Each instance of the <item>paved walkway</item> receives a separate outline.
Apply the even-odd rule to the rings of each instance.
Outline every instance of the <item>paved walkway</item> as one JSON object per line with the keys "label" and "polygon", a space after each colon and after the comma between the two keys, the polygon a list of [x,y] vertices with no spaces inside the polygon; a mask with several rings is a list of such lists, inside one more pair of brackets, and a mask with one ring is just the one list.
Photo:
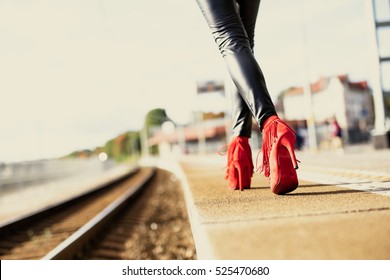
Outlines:
{"label": "paved walkway", "polygon": [[232,191],[228,189],[224,177],[226,158],[215,156],[193,157],[185,157],[180,160],[180,168],[175,171],[183,182],[196,245],[199,259],[352,259],[390,259],[390,150],[375,151],[366,147],[359,147],[352,149],[347,149],[343,155],[327,152],[313,154],[299,151],[297,155],[301,162],[299,171],[300,187],[289,195],[277,196],[270,192],[267,178],[255,173],[251,189],[243,191]]}

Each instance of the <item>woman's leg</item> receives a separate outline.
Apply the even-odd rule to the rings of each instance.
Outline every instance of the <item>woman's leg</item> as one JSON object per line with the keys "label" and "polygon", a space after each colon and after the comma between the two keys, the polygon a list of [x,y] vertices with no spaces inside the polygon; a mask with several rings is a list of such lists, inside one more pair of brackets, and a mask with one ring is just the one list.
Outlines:
{"label": "woman's leg", "polygon": [[252,130],[252,114],[242,97],[238,89],[233,89],[231,94],[232,102],[232,118],[231,116],[232,124],[232,132],[233,136],[237,136],[250,138]]}
{"label": "woman's leg", "polygon": [[[238,113],[236,120],[248,120],[247,112],[248,107],[261,129],[265,121],[269,116],[276,115],[275,109],[267,89],[263,74],[252,52],[254,32],[254,27],[258,9],[259,0],[242,0],[237,2],[234,0],[196,0],[210,28],[221,53],[225,60],[229,72],[244,102],[237,102],[241,109],[241,115]],[[243,127],[247,127],[248,122],[243,122]],[[232,101],[240,100],[236,98]],[[247,105],[247,109],[243,105]]]}
{"label": "woman's leg", "polygon": [[[232,130],[234,136],[241,136],[250,138],[252,129],[252,114],[239,92],[236,88],[232,93]],[[261,0],[246,1],[248,0],[237,0],[238,6],[238,11],[245,30],[248,37],[250,48],[254,54],[254,40],[255,28],[260,1]]]}
{"label": "woman's leg", "polygon": [[[242,98],[235,97],[237,107],[234,112],[237,123],[236,131],[245,131],[241,129],[248,126],[248,109],[252,113],[263,133],[263,141],[262,145],[263,161],[262,170],[265,176],[270,177],[270,186],[273,193],[282,194],[295,190],[298,186],[298,180],[296,170],[299,165],[294,153],[295,133],[288,125],[277,117],[276,111],[268,92],[263,74],[253,54],[254,39],[254,29],[260,0],[196,0],[210,28],[221,53],[225,60],[228,70]],[[229,182],[229,187],[243,189],[250,186],[253,167],[250,148],[246,137],[235,137],[228,147],[228,168],[226,176]]]}

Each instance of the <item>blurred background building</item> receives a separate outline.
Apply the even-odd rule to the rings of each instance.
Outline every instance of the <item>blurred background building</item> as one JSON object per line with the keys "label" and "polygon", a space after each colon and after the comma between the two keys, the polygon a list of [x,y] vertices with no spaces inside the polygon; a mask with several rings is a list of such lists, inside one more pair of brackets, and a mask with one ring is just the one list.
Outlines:
{"label": "blurred background building", "polygon": [[201,153],[216,152],[220,147],[226,143],[227,131],[229,131],[229,117],[224,81],[202,81],[197,83],[196,88],[196,95],[194,99],[187,102],[193,102],[191,116],[189,123],[185,124],[172,123],[171,129],[168,124],[154,131],[148,141],[149,146],[158,145],[160,153],[165,151],[179,153]]}
{"label": "blurred background building", "polygon": [[[374,114],[371,90],[368,86],[367,81],[351,82],[346,74],[334,77],[323,77],[311,84],[312,106],[315,122],[317,141],[320,148],[324,148],[328,146],[329,138],[329,126],[331,118],[335,118],[339,124],[343,132],[343,141],[349,144],[367,142],[370,138],[369,131],[373,128]],[[278,113],[296,129],[303,142],[301,147],[308,146],[307,131],[307,124],[304,105],[305,105],[304,87],[292,87],[282,92],[276,105]]]}

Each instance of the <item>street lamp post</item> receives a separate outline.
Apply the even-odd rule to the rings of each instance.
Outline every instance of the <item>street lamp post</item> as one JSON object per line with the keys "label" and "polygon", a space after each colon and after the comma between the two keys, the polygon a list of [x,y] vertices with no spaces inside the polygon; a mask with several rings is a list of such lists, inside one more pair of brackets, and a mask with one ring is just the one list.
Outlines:
{"label": "street lamp post", "polygon": [[378,149],[383,148],[389,148],[389,141],[387,137],[386,127],[385,123],[386,119],[385,112],[383,92],[381,79],[380,72],[380,57],[378,49],[377,32],[378,27],[377,20],[375,14],[375,9],[374,0],[365,1],[366,6],[367,20],[369,39],[368,41],[370,45],[369,51],[370,55],[371,77],[371,87],[373,92],[373,96],[375,113],[375,128],[372,134],[374,147]]}
{"label": "street lamp post", "polygon": [[304,88],[304,97],[306,108],[306,118],[308,130],[308,135],[310,151],[314,152],[318,150],[317,141],[315,122],[313,107],[313,98],[311,89],[310,76],[310,67],[308,53],[309,53],[308,42],[308,38],[306,26],[306,13],[304,0],[301,0],[301,7],[303,14],[302,18],[303,46],[303,55],[305,71],[305,77],[306,79]]}

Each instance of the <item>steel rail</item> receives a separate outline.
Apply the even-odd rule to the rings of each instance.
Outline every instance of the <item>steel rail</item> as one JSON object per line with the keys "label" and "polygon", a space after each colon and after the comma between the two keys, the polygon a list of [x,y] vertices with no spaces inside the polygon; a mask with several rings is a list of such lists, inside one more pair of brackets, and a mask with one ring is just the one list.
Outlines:
{"label": "steel rail", "polygon": [[0,223],[0,238],[7,233],[24,225],[40,219],[48,215],[49,214],[69,206],[75,202],[80,201],[88,197],[106,189],[125,180],[133,175],[139,171],[140,167],[132,167],[129,171],[122,175],[112,180],[98,185],[92,190],[88,190],[80,194],[71,197],[57,203],[52,204],[40,209],[24,215],[14,218],[5,221]]}
{"label": "steel rail", "polygon": [[148,172],[143,179],[109,205],[97,215],[87,223],[75,232],[69,237],[41,259],[46,260],[56,260],[73,259],[82,248],[96,236],[102,228],[108,224],[127,204],[130,200],[135,198],[137,194],[141,191],[148,181],[154,176],[156,171],[155,168],[150,168]]}

